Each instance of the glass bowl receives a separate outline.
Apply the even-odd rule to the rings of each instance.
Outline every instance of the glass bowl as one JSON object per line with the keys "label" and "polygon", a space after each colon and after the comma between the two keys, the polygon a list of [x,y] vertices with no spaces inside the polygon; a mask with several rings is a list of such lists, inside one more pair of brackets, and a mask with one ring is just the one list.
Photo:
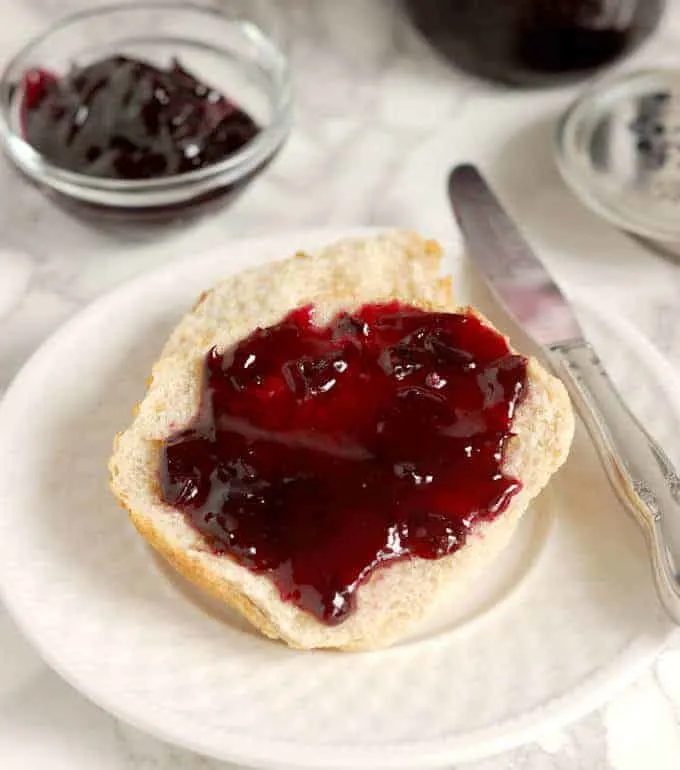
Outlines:
{"label": "glass bowl", "polygon": [[[228,2],[223,9],[166,1],[111,5],[70,15],[30,42],[12,58],[0,78],[0,128],[4,150],[18,170],[61,203],[108,217],[172,218],[204,208],[206,203],[227,203],[267,166],[287,137],[291,120],[291,91],[288,64],[283,54],[258,26],[229,8]],[[175,56],[193,74],[243,107],[261,127],[259,133],[240,149],[220,162],[188,172],[160,178],[125,180],[96,177],[60,168],[37,151],[22,137],[19,106],[23,89],[19,86],[25,71],[38,66],[60,74],[66,73],[75,62],[79,67],[114,54],[133,56],[167,67]]]}

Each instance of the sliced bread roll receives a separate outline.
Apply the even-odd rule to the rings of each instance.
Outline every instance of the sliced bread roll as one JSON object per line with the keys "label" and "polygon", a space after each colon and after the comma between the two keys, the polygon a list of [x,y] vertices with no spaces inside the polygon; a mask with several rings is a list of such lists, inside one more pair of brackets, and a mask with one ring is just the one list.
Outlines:
{"label": "sliced bread roll", "polygon": [[573,413],[563,385],[533,359],[528,362],[526,392],[515,412],[502,472],[522,481],[522,488],[499,517],[479,523],[459,550],[438,560],[412,558],[381,566],[358,590],[356,608],[341,624],[330,626],[291,603],[282,601],[275,585],[266,574],[255,574],[226,555],[216,555],[183,514],[163,503],[159,486],[159,463],[163,440],[190,423],[198,409],[204,358],[211,346],[224,351],[256,329],[276,323],[292,309],[313,302],[316,322],[323,323],[341,310],[352,310],[366,303],[395,300],[430,310],[455,311],[450,281],[439,277],[441,251],[438,245],[410,233],[394,232],[367,239],[342,241],[314,255],[298,254],[291,259],[240,273],[208,290],[173,332],[152,372],[147,392],[130,427],[117,436],[110,462],[111,488],[141,535],[187,579],[242,613],[261,633],[297,648],[369,649],[387,646],[406,634],[453,585],[464,586],[505,547],[528,505],[566,458],[573,434]]}

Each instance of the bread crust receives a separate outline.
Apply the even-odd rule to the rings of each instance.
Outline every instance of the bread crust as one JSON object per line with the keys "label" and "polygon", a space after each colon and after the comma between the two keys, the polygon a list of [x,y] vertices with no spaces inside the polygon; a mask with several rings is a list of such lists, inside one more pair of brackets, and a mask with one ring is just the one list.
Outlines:
{"label": "bread crust", "polygon": [[[130,427],[116,437],[109,466],[111,488],[141,536],[181,574],[199,588],[238,611],[264,635],[300,649],[329,648],[344,650],[370,649],[387,646],[406,634],[454,584],[460,588],[469,582],[506,546],[528,505],[567,457],[574,429],[573,413],[564,386],[534,359],[528,361],[527,388],[512,420],[513,435],[506,445],[502,472],[521,480],[523,487],[500,516],[476,526],[463,547],[447,557],[433,561],[415,557],[379,567],[357,591],[357,608],[341,625],[329,627],[308,613],[280,599],[272,581],[265,575],[256,575],[226,556],[214,555],[198,532],[176,511],[161,502],[156,473],[163,439],[188,423],[198,407],[201,362],[210,346],[227,347],[248,334],[254,327],[272,324],[293,307],[312,302],[318,310],[316,318],[321,323],[341,309],[350,310],[366,302],[396,299],[430,310],[454,311],[451,282],[438,276],[441,248],[408,232],[338,243],[314,256],[297,254],[293,259],[249,271],[204,293],[169,338],[150,378],[149,388]],[[261,288],[266,305],[243,319],[241,299]],[[361,258],[372,258],[368,279]]]}

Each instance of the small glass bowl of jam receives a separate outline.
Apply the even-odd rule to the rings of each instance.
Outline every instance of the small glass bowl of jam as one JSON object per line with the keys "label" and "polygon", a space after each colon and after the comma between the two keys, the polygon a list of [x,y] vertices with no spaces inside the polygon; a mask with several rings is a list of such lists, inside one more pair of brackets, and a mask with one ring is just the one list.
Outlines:
{"label": "small glass bowl of jam", "polygon": [[82,214],[114,218],[171,221],[230,201],[269,164],[288,136],[291,119],[291,86],[286,58],[262,29],[228,4],[215,8],[168,2],[148,2],[110,6],[71,15],[24,47],[9,63],[0,79],[0,127],[5,151],[18,170],[55,199]]}

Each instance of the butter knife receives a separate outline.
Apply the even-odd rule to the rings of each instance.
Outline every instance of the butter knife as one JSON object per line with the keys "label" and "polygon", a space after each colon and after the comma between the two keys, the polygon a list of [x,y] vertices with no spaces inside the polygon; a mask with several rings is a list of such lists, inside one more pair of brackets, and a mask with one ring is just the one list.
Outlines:
{"label": "butter knife", "polygon": [[657,592],[670,617],[680,625],[680,479],[667,456],[630,411],[612,383],[595,351],[586,338],[567,300],[499,202],[479,172],[472,164],[454,167],[449,176],[449,197],[471,257],[502,304],[544,351],[553,370],[563,381],[595,445],[610,482],[622,503],[643,529],[649,547]]}

